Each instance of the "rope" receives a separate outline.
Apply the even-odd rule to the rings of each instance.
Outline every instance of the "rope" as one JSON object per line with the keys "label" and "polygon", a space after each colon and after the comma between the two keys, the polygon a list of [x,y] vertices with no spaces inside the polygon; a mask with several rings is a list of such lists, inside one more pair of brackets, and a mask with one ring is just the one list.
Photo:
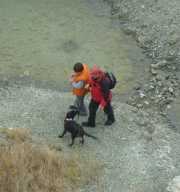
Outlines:
{"label": "rope", "polygon": [[62,51],[63,55],[64,61],[67,71],[69,74],[70,77],[70,72],[68,68],[67,64],[64,53]]}

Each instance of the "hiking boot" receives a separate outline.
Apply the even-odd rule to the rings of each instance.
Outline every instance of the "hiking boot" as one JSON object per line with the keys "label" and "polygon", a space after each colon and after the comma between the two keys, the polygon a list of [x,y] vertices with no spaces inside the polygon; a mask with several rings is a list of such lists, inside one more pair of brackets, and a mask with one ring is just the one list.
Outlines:
{"label": "hiking boot", "polygon": [[95,124],[91,124],[88,122],[82,122],[82,125],[86,127],[95,127]]}
{"label": "hiking boot", "polygon": [[105,125],[110,125],[116,121],[114,120],[107,120],[105,123]]}
{"label": "hiking boot", "polygon": [[78,110],[79,108],[73,105],[70,105],[69,108],[71,109]]}

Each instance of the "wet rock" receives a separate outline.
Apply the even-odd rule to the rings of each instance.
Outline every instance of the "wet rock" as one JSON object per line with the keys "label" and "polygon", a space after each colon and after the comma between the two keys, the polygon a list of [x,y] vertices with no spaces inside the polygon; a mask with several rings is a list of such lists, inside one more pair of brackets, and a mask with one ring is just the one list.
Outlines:
{"label": "wet rock", "polygon": [[168,39],[167,38],[167,43],[171,45],[172,45],[178,42],[180,38],[179,37],[178,35],[173,35],[173,36]]}
{"label": "wet rock", "polygon": [[168,65],[170,64],[166,61],[164,60],[162,61],[161,61],[155,64],[151,64],[150,67],[154,69],[161,69],[167,66]]}
{"label": "wet rock", "polygon": [[153,90],[155,87],[151,85],[149,88],[151,90]]}
{"label": "wet rock", "polygon": [[140,36],[137,38],[137,42],[139,43],[139,46],[144,46],[145,42],[146,44],[147,38],[144,36]]}
{"label": "wet rock", "polygon": [[139,90],[141,86],[139,84],[135,84],[134,87],[135,90]]}
{"label": "wet rock", "polygon": [[144,91],[146,93],[150,92],[149,91],[149,87],[148,86],[150,85],[146,84],[144,85],[143,85],[142,89],[141,87],[142,91]]}
{"label": "wet rock", "polygon": [[170,79],[169,78],[169,74],[166,75],[166,80]]}
{"label": "wet rock", "polygon": [[123,17],[123,13],[119,14],[121,13],[116,13],[112,12],[111,17],[111,18],[115,19],[119,19],[119,18]]}
{"label": "wet rock", "polygon": [[142,99],[146,97],[146,95],[142,93],[141,92],[139,97]]}
{"label": "wet rock", "polygon": [[154,77],[153,77],[149,80],[152,82],[156,82],[156,78]]}
{"label": "wet rock", "polygon": [[179,99],[180,97],[180,93],[179,89],[176,93],[175,91],[174,97],[177,99]]}
{"label": "wet rock", "polygon": [[167,189],[166,187],[166,192],[180,192],[180,176],[176,176],[168,185]]}
{"label": "wet rock", "polygon": [[160,81],[157,82],[158,87],[162,87],[163,83]]}
{"label": "wet rock", "polygon": [[152,134],[155,130],[155,126],[153,126],[150,124],[148,124],[147,127],[148,128],[148,132]]}
{"label": "wet rock", "polygon": [[133,31],[131,27],[125,27],[121,30],[123,30],[125,34],[129,35],[133,33]]}
{"label": "wet rock", "polygon": [[151,69],[151,72],[153,75],[158,74],[156,73],[158,72],[153,69]]}
{"label": "wet rock", "polygon": [[171,93],[173,93],[173,88],[171,87],[169,87],[168,91]]}
{"label": "wet rock", "polygon": [[141,104],[137,104],[137,106],[136,104],[137,108],[142,108],[144,106]]}
{"label": "wet rock", "polygon": [[157,75],[156,78],[157,81],[161,81],[162,79],[163,78],[159,75]]}
{"label": "wet rock", "polygon": [[138,113],[138,108],[134,108],[133,107],[132,112],[137,113]]}
{"label": "wet rock", "polygon": [[143,102],[147,105],[149,105],[149,102],[147,101]]}
{"label": "wet rock", "polygon": [[113,11],[117,11],[121,9],[122,7],[123,6],[119,3],[116,3],[112,5],[112,9]]}
{"label": "wet rock", "polygon": [[173,97],[169,97],[168,99],[171,103],[174,99]]}

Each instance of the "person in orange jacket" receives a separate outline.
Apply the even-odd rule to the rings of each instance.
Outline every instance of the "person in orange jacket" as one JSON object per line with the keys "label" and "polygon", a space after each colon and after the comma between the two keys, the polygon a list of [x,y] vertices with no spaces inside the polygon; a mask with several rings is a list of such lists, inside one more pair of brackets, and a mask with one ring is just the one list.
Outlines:
{"label": "person in orange jacket", "polygon": [[72,73],[70,77],[70,81],[72,86],[72,93],[77,96],[76,97],[74,104],[69,106],[71,110],[72,109],[78,109],[80,110],[79,114],[83,116],[87,116],[87,113],[86,108],[84,102],[84,96],[89,92],[88,89],[85,89],[85,86],[89,80],[89,76],[88,75],[89,71],[87,65],[79,62],[78,62],[73,66],[74,73]]}
{"label": "person in orange jacket", "polygon": [[90,79],[85,87],[85,88],[90,90],[91,94],[91,100],[89,104],[89,111],[90,113],[87,122],[82,122],[82,125],[88,127],[95,127],[96,112],[98,109],[98,108],[104,111],[107,116],[107,120],[105,123],[105,125],[110,125],[115,122],[114,112],[113,111],[111,104],[112,97],[112,93],[109,87],[109,79],[107,79],[103,71],[101,70],[97,67],[92,67],[90,70],[89,77],[90,75]]}

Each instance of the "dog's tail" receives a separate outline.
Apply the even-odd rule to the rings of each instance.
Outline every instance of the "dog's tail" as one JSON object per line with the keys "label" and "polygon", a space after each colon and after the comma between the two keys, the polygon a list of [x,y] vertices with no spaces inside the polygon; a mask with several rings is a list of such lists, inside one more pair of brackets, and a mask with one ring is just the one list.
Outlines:
{"label": "dog's tail", "polygon": [[88,133],[84,131],[84,135],[87,135],[85,136],[90,137],[96,140],[98,138],[94,136],[89,134]]}

